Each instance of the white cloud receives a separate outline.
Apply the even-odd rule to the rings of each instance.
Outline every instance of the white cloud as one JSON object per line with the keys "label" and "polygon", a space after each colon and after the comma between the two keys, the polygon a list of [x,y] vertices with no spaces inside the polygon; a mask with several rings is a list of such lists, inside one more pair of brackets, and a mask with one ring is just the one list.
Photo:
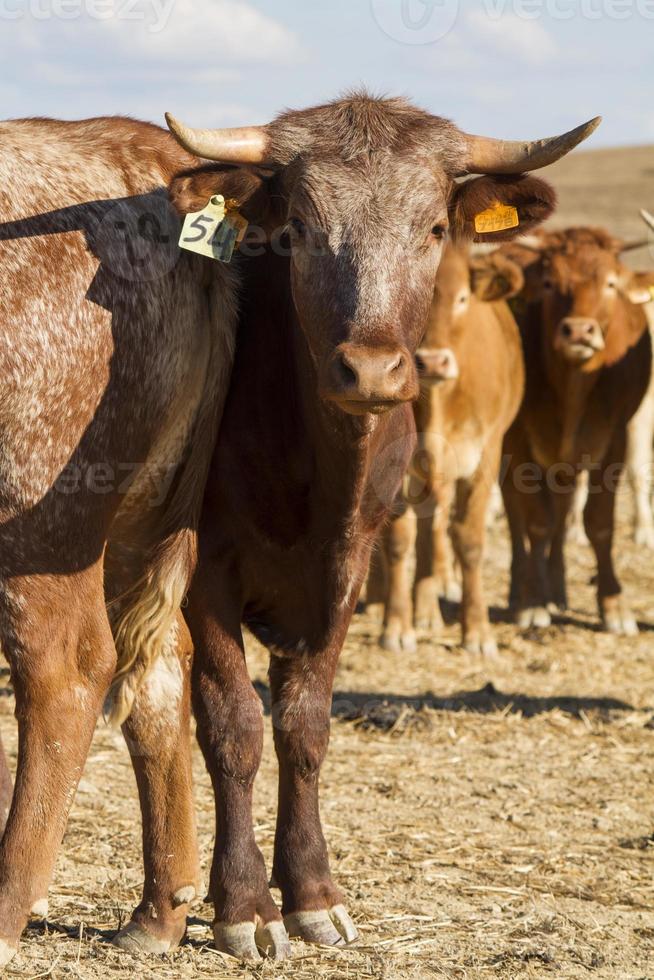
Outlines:
{"label": "white cloud", "polygon": [[552,36],[540,22],[522,18],[513,13],[506,13],[499,18],[490,17],[484,10],[477,10],[467,15],[466,22],[473,32],[483,41],[487,52],[493,59],[502,56],[511,61],[540,66],[551,63],[558,56],[558,48]]}

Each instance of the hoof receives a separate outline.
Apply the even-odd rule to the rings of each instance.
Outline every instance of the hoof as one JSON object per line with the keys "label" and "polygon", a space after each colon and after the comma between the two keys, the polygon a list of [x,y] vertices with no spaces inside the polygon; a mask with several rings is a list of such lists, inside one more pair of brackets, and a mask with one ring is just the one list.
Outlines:
{"label": "hoof", "polygon": [[639,628],[635,618],[629,615],[617,615],[607,617],[604,621],[604,627],[606,631],[614,635],[632,637],[639,635]]}
{"label": "hoof", "polygon": [[551,626],[551,616],[547,609],[543,607],[529,607],[519,611],[516,617],[517,624],[521,629],[538,628],[545,628]]}
{"label": "hoof", "polygon": [[654,527],[645,526],[643,527],[637,527],[634,532],[634,542],[640,547],[650,550],[654,550]]}
{"label": "hoof", "polygon": [[492,658],[497,657],[499,652],[497,644],[494,638],[490,637],[483,639],[472,638],[465,640],[463,645],[466,652],[472,655]]}
{"label": "hoof", "polygon": [[255,936],[255,942],[258,949],[265,957],[277,961],[287,960],[291,955],[292,949],[288,934],[282,921],[272,921],[268,925],[256,927]]}
{"label": "hoof", "polygon": [[126,952],[133,954],[164,955],[172,950],[177,944],[169,940],[162,940],[149,933],[145,928],[135,921],[131,921],[125,928],[118,932],[112,941],[114,945]]}
{"label": "hoof", "polygon": [[400,635],[389,633],[384,633],[380,639],[379,644],[381,648],[389,652],[397,654],[404,652],[413,653],[417,652],[417,639],[414,630]]}
{"label": "hoof", "polygon": [[0,939],[0,968],[3,968],[13,959],[17,952],[18,947]]}
{"label": "hoof", "polygon": [[358,932],[344,906],[338,905],[329,910],[296,912],[286,916],[284,922],[290,936],[300,938],[308,943],[324,946],[344,946],[354,942],[358,937]]}
{"label": "hoof", "polygon": [[462,601],[462,587],[458,582],[454,581],[447,584],[442,594],[442,598],[449,603],[457,604]]}
{"label": "hoof", "polygon": [[256,928],[254,922],[247,922],[235,924],[216,922],[214,926],[214,942],[217,950],[242,961],[259,962],[262,958],[257,948],[255,937]]}
{"label": "hoof", "polygon": [[49,910],[49,905],[48,898],[44,898],[33,903],[30,913],[32,917],[40,919],[47,919]]}

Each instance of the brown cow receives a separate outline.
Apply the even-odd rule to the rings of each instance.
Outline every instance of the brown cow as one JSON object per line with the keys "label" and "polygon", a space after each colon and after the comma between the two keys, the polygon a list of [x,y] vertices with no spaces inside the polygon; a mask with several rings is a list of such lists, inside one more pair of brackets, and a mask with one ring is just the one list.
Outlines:
{"label": "brown cow", "polygon": [[[503,437],[516,415],[523,395],[524,373],[520,336],[514,319],[503,299],[519,292],[524,282],[519,267],[498,257],[491,262],[477,259],[470,265],[467,250],[448,246],[438,273],[426,336],[417,354],[422,393],[414,408],[419,448],[413,460],[404,513],[388,526],[383,542],[388,564],[389,586],[382,644],[388,650],[415,649],[415,627],[433,632],[443,628],[438,595],[457,600],[458,595],[448,534],[449,529],[463,577],[462,607],[463,645],[472,653],[494,654],[496,650],[482,588],[481,573],[486,516],[492,491],[499,474]],[[410,576],[415,544],[415,610]]]}
{"label": "brown cow", "polygon": [[[211,887],[219,919],[217,942],[234,953],[254,954],[254,919],[271,928],[281,956],[287,947],[251,830],[250,795],[260,751],[260,705],[246,677],[240,630],[242,618],[279,654],[271,671],[282,787],[275,871],[291,927],[307,937],[332,941],[326,910],[339,901],[329,881],[317,814],[317,773],[326,743],[331,679],[372,534],[395,490],[411,442],[410,409],[381,413],[416,394],[413,356],[425,320],[446,227],[469,236],[475,213],[499,200],[516,206],[526,227],[550,213],[552,193],[532,177],[485,177],[456,189],[453,176],[470,171],[504,174],[539,167],[567,151],[594,127],[582,127],[564,139],[516,145],[471,136],[404,103],[354,98],[320,109],[284,115],[268,128],[182,137],[196,153],[266,171],[200,169],[174,183],[172,193],[181,210],[203,206],[218,187],[268,230],[289,221],[293,261],[269,253],[234,270],[177,251],[178,219],[171,215],[164,187],[177,172],[201,164],[155,127],[119,119],[68,123],[32,120],[1,125],[0,193],[2,288],[0,295],[0,643],[11,665],[20,735],[16,788],[0,850],[0,963],[11,959],[32,907],[42,911],[57,851],[98,713],[119,661],[110,715],[125,722],[144,814],[145,882],[143,900],[119,944],[162,952],[181,940],[196,880],[187,716],[188,636],[177,612],[193,565],[196,519],[231,361],[236,289],[243,279],[239,368],[205,513],[202,570],[189,612],[198,647],[195,702],[201,742],[217,789],[218,833]],[[389,440],[399,445],[394,466],[383,455]],[[353,930],[341,912],[334,913],[348,937]],[[241,941],[245,921],[253,936]]]}
{"label": "brown cow", "polygon": [[[125,728],[143,803],[145,856],[148,878],[145,900],[173,915],[181,939],[197,876],[188,736],[189,635],[178,609],[193,568],[196,524],[217,424],[230,373],[236,323],[236,282],[230,269],[217,266],[208,277],[203,259],[178,251],[179,220],[164,191],[174,174],[198,162],[158,127],[121,118],[80,121],[24,120],[0,124],[0,380],[0,645],[10,664],[19,730],[17,782],[0,850],[0,964],[11,959],[30,911],[44,915],[52,869],[98,715],[117,667],[121,672],[111,710],[120,721],[132,709]],[[175,825],[163,825],[157,818],[154,795],[163,790],[178,802]],[[2,784],[6,797],[11,789],[4,763]],[[147,666],[155,666],[139,688]]]}
{"label": "brown cow", "polygon": [[649,296],[630,289],[631,275],[618,258],[625,245],[600,229],[576,228],[539,237],[529,253],[517,246],[508,246],[505,252],[525,266],[526,286],[516,306],[523,337],[527,370],[526,395],[520,412],[504,443],[508,463],[503,488],[513,547],[511,598],[520,626],[545,626],[551,622],[549,602],[564,610],[567,606],[564,559],[566,521],[579,472],[589,470],[590,491],[584,515],[586,531],[596,554],[599,611],[606,630],[629,635],[637,633],[637,624],[622,596],[612,558],[615,496],[625,457],[628,421],[635,413],[648,387],[651,367],[651,341],[641,303]]}
{"label": "brown cow", "polygon": [[[281,959],[288,953],[287,932],[313,942],[340,944],[357,936],[331,875],[318,805],[319,774],[328,744],[332,684],[338,658],[367,565],[372,541],[395,498],[415,441],[411,401],[419,390],[413,357],[426,327],[445,231],[472,238],[474,214],[498,201],[514,202],[526,225],[552,210],[551,190],[532,178],[486,177],[456,186],[452,178],[463,171],[509,171],[544,161],[536,143],[507,162],[507,144],[486,143],[481,156],[457,129],[402,102],[355,96],[329,106],[286,115],[241,142],[242,157],[275,170],[270,181],[252,176],[251,195],[241,198],[244,212],[268,229],[286,223],[290,250],[283,256],[268,248],[243,264],[243,308],[233,377],[208,486],[201,528],[199,568],[189,597],[188,616],[195,647],[193,690],[199,738],[216,792],[217,833],[210,887],[216,910],[215,937],[218,948],[242,957],[258,959],[258,947]],[[243,648],[243,622],[269,649],[273,723],[280,773],[279,806],[272,877],[281,890],[283,921],[270,892],[265,866],[252,830],[252,789],[262,753],[261,703],[249,679]],[[181,212],[194,210],[221,187],[225,176],[217,169],[175,182],[172,196]],[[231,134],[195,132],[170,122],[190,150],[220,160],[237,158]],[[138,920],[144,930],[158,928],[144,913]]]}

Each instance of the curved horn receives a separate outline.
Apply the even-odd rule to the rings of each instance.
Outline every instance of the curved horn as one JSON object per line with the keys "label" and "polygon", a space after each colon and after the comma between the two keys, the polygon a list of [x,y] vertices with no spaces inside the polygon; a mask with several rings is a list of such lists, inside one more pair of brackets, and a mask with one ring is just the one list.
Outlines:
{"label": "curved horn", "polygon": [[601,117],[597,117],[563,135],[530,142],[514,141],[506,141],[466,134],[467,144],[467,159],[464,165],[464,173],[491,174],[512,174],[535,170],[552,164],[568,153],[593,133],[601,122]]}
{"label": "curved horn", "polygon": [[619,249],[620,253],[631,251],[646,247],[650,245],[650,241],[647,239],[642,239],[640,240],[628,241],[621,244]]}
{"label": "curved horn", "polygon": [[654,231],[654,216],[643,208],[640,212],[642,218],[649,227],[651,229]]}
{"label": "curved horn", "polygon": [[194,129],[185,125],[173,117],[170,113],[166,113],[165,117],[169,129],[177,141],[192,154],[207,159],[226,163],[263,165],[268,162],[269,139],[266,127],[247,127],[232,129]]}

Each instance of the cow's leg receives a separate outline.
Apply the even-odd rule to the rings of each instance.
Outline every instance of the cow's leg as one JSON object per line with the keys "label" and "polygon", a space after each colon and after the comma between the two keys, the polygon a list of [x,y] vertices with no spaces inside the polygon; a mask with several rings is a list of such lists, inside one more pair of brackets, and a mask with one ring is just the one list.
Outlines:
{"label": "cow's leg", "polygon": [[461,613],[463,636],[463,647],[472,654],[496,655],[497,645],[493,636],[488,616],[488,609],[484,594],[482,578],[482,565],[488,505],[495,476],[499,468],[499,449],[494,448],[485,452],[480,465],[471,481],[460,480],[457,484],[455,514],[452,524],[452,538],[456,555],[461,566],[463,591]]}
{"label": "cow's leg", "polygon": [[411,576],[416,536],[416,518],[413,509],[405,506],[404,512],[393,520],[383,533],[383,544],[388,572],[388,591],[384,614],[384,627],[380,643],[383,648],[394,653],[405,651],[412,652],[416,650],[417,644],[413,621],[412,580]]}
{"label": "cow's leg", "polygon": [[634,538],[637,544],[650,549],[654,549],[654,518],[651,501],[653,456],[654,422],[654,390],[650,390],[629,426],[628,433],[626,462],[628,477],[634,494],[635,506]]}
{"label": "cow's leg", "polygon": [[584,512],[588,497],[588,473],[584,471],[579,474],[570,509],[568,523],[568,527],[566,536],[567,540],[576,545],[589,545],[584,526]]}
{"label": "cow's leg", "polygon": [[1,739],[0,742],[0,837],[4,832],[11,804],[13,792],[13,787],[12,780],[4,747]]}
{"label": "cow's leg", "polygon": [[[549,590],[547,556],[552,533],[552,507],[546,487],[541,483],[535,484],[531,478],[525,483],[520,464],[526,458],[516,455],[515,464],[510,467],[503,484],[503,491],[512,539],[512,562],[510,604],[518,624],[522,628],[550,626],[551,617],[547,609]],[[529,542],[529,552],[526,554],[524,543],[525,535]]]}
{"label": "cow's leg", "polygon": [[[551,500],[553,512],[553,527],[548,562],[548,574],[549,596],[551,603],[558,609],[562,611],[568,608],[564,549],[570,523],[569,516],[576,503],[576,497],[578,490],[577,484],[569,481],[561,481],[551,488]],[[583,497],[587,499],[587,490]]]}
{"label": "cow's leg", "polygon": [[101,564],[72,576],[12,578],[0,582],[0,593],[4,604],[1,642],[10,665],[16,700],[19,740],[16,784],[6,829],[0,845],[0,962],[5,963],[13,956],[31,910],[44,912],[53,867],[99,712],[115,669],[116,653],[105,609]]}
{"label": "cow's leg", "polygon": [[322,830],[319,811],[319,773],[328,748],[333,680],[340,644],[321,654],[303,657],[295,656],[271,659],[270,676],[275,747],[279,762],[279,803],[274,855],[274,878],[282,893],[284,920],[289,934],[321,945],[340,945],[354,941],[358,934],[344,906],[342,896],[331,878],[327,849]]}
{"label": "cow's leg", "polygon": [[181,621],[172,630],[167,648],[159,657],[138,693],[129,717],[122,727],[134,768],[141,803],[145,881],[142,901],[134,913],[131,921],[114,939],[115,944],[126,950],[162,954],[177,946],[185,934],[188,905],[196,896],[199,878],[194,809],[193,805],[190,736],[190,670],[192,650],[186,626]]}
{"label": "cow's leg", "polygon": [[624,460],[626,445],[626,433],[624,429],[616,435],[598,473],[592,473],[589,498],[584,515],[586,530],[597,560],[597,590],[599,612],[605,627],[610,632],[621,635],[637,635],[638,628],[635,618],[623,600],[621,587],[614,570],[613,557],[613,544],[615,513],[615,501],[620,470]]}
{"label": "cow's leg", "polygon": [[443,626],[439,600],[441,594],[450,601],[458,601],[462,595],[455,577],[451,543],[449,537],[450,515],[455,486],[450,482],[442,482],[438,487],[420,507],[418,515],[416,550],[415,599],[415,621],[417,628],[437,633]]}
{"label": "cow's leg", "polygon": [[508,522],[511,542],[511,568],[509,598],[509,609],[515,613],[519,608],[522,597],[523,584],[527,573],[528,561],[528,554],[526,546],[527,534],[526,516],[523,496],[519,492],[515,484],[514,475],[510,467],[502,484],[502,494]]}
{"label": "cow's leg", "polygon": [[247,669],[239,618],[234,613],[238,603],[228,605],[223,575],[212,576],[209,563],[205,563],[198,572],[191,592],[187,616],[194,641],[192,697],[197,724],[197,736],[213,783],[216,809],[216,835],[209,890],[215,907],[214,937],[217,948],[240,959],[260,960],[259,949],[276,959],[284,959],[290,953],[290,944],[278,910],[270,892],[264,859],[255,841],[252,816],[253,784],[260,765],[263,741],[262,702],[253,687]]}

